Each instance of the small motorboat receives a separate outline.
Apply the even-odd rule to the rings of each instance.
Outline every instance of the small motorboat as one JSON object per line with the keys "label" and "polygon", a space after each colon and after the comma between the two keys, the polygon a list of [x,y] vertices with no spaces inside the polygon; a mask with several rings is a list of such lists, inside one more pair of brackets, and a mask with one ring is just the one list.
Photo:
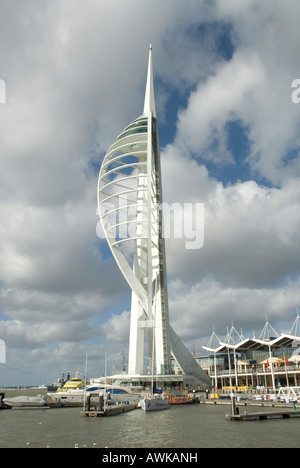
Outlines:
{"label": "small motorboat", "polygon": [[169,404],[172,405],[182,405],[193,404],[197,403],[197,400],[188,396],[177,396],[169,395]]}

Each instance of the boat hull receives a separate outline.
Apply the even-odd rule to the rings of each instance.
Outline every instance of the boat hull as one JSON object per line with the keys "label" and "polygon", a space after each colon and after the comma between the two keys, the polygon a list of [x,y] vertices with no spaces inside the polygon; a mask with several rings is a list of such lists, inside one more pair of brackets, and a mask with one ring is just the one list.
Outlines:
{"label": "boat hull", "polygon": [[171,398],[169,403],[171,404],[169,405],[188,405],[197,403],[197,400],[187,397],[174,397],[176,398]]}
{"label": "boat hull", "polygon": [[169,409],[169,401],[165,399],[157,399],[145,398],[141,400],[140,405],[142,410],[146,412],[155,411],[160,411],[164,410]]}
{"label": "boat hull", "polygon": [[42,408],[47,406],[47,402],[43,396],[32,397],[26,396],[17,396],[19,397],[5,398],[3,399],[3,403],[7,406],[13,408]]}
{"label": "boat hull", "polygon": [[[95,387],[83,389],[79,389],[75,390],[71,389],[67,391],[51,392],[47,393],[48,397],[55,403],[62,404],[68,406],[82,406],[84,402],[89,396],[96,397],[100,395],[105,393],[105,386],[103,387],[95,388]],[[140,399],[140,394],[130,392],[127,388],[121,387],[106,386],[106,392],[108,401],[121,403],[132,402],[138,402]]]}

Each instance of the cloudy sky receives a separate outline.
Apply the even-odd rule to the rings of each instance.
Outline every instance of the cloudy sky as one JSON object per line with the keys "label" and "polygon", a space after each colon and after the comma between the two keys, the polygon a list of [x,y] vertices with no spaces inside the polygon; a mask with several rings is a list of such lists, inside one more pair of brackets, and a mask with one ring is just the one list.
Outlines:
{"label": "cloudy sky", "polygon": [[149,43],[153,44],[156,103],[160,133],[164,196],[166,202],[205,203],[205,243],[201,250],[186,250],[183,239],[167,240],[167,252],[171,324],[188,347],[200,354],[214,327],[220,338],[232,324],[246,336],[260,333],[267,316],[275,330],[289,330],[300,305],[300,105],[292,102],[292,82],[299,77],[300,5],[298,0],[85,0],[0,0],[0,78],[6,82],[6,104],[0,104],[0,337],[7,343],[7,364],[0,364],[0,385],[52,383],[62,372],[84,371],[85,353],[89,356],[90,377],[103,373],[104,351],[108,351],[110,368],[121,369],[123,351],[128,352],[130,293],[103,240],[97,236],[96,194],[97,176],[106,150],[123,128],[142,113],[146,78]]}

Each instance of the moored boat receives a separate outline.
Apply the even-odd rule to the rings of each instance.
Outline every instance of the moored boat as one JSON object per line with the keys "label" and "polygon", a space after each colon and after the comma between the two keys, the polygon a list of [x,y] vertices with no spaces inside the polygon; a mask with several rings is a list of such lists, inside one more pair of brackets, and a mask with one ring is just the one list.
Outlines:
{"label": "moored boat", "polygon": [[171,405],[182,405],[193,404],[197,403],[197,400],[193,398],[186,395],[184,395],[176,396],[172,394],[168,394],[164,396],[167,398],[168,398],[170,406]]}
{"label": "moored boat", "polygon": [[57,392],[64,392],[70,390],[76,390],[85,388],[86,384],[86,382],[79,377],[79,373],[80,369],[78,369],[76,374],[75,377],[74,377],[70,379],[64,384],[62,388],[58,388]]}
{"label": "moored boat", "polygon": [[141,396],[139,393],[133,392],[131,387],[127,387],[118,385],[98,384],[88,385],[84,388],[73,389],[71,388],[55,392],[48,392],[47,395],[53,402],[63,404],[70,406],[82,406],[85,400],[90,396],[96,396],[100,394],[106,393],[106,399],[108,403],[123,402],[138,402]]}
{"label": "moored boat", "polygon": [[5,405],[14,409],[22,409],[29,408],[27,409],[40,408],[49,408],[49,407],[45,398],[43,395],[39,395],[35,396],[21,396],[4,398],[3,401]]}
{"label": "moored boat", "polygon": [[146,412],[153,411],[159,411],[169,409],[169,400],[162,395],[160,394],[152,394],[149,396],[144,397],[146,398],[141,399],[140,404],[141,409]]}
{"label": "moored boat", "polygon": [[84,390],[86,386],[86,382],[79,377],[80,368],[78,369],[74,377],[70,379],[70,378],[64,383],[63,387],[59,388],[53,392],[48,392],[47,395],[54,403],[66,404],[74,406],[81,406],[83,401]]}

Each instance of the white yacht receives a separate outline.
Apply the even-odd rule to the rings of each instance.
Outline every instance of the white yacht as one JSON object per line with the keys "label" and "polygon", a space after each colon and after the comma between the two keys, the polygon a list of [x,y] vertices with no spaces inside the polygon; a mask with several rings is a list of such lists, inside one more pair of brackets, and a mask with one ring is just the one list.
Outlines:
{"label": "white yacht", "polygon": [[58,403],[64,404],[72,406],[82,406],[86,398],[91,395],[97,395],[106,393],[107,401],[116,402],[137,402],[140,400],[141,396],[138,392],[133,392],[131,387],[126,387],[118,385],[110,385],[101,383],[103,384],[96,384],[88,385],[84,388],[71,388],[57,392],[51,392],[47,393],[48,397],[52,399],[53,402]]}

